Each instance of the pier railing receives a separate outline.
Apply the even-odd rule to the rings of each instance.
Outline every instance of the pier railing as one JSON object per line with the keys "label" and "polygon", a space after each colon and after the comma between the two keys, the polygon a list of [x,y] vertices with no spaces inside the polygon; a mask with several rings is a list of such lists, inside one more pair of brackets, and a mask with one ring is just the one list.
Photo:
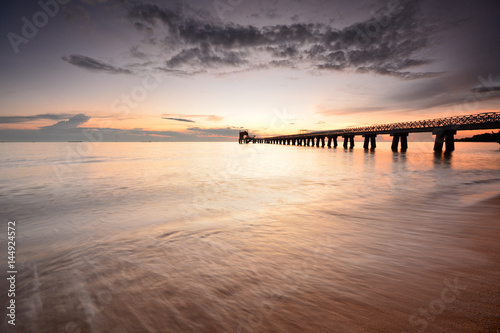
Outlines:
{"label": "pier railing", "polygon": [[500,113],[494,112],[488,112],[488,113],[440,118],[388,124],[376,125],[343,129],[343,133],[376,132],[380,132],[377,134],[382,134],[394,131],[406,131],[410,132],[425,131],[430,132],[437,128],[446,128],[446,127],[458,129],[482,129],[484,125],[496,124],[500,123]]}

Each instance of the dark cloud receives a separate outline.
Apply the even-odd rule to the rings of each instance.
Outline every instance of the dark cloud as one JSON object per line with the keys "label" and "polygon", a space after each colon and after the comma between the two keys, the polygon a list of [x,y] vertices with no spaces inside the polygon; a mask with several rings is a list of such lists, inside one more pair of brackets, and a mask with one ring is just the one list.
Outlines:
{"label": "dark cloud", "polygon": [[295,46],[291,45],[281,45],[278,47],[268,47],[267,50],[271,53],[273,57],[282,58],[294,58],[298,56],[299,55],[299,51]]}
{"label": "dark cloud", "polygon": [[55,124],[49,126],[45,126],[40,129],[45,130],[58,130],[62,129],[66,130],[69,129],[74,129],[83,124],[87,122],[90,118],[90,117],[83,114],[78,114],[68,119],[70,120],[66,120],[60,121]]}
{"label": "dark cloud", "polygon": [[477,93],[483,93],[496,92],[500,91],[500,86],[485,86],[481,87],[472,89],[472,92]]}
{"label": "dark cloud", "polygon": [[495,88],[500,86],[500,80],[498,76],[500,72],[500,42],[500,20],[498,20],[498,5],[492,1],[486,0],[479,0],[475,2],[464,0],[437,2],[421,1],[423,14],[426,18],[431,21],[434,28],[440,28],[434,39],[429,39],[427,42],[438,49],[440,53],[435,53],[434,57],[438,56],[445,65],[447,72],[439,76],[422,81],[417,81],[412,85],[395,92],[389,92],[385,102],[391,104],[395,102],[401,104],[409,111],[416,111],[439,107],[453,107],[454,112],[465,112],[471,110],[471,106],[484,107],[485,109],[496,108],[495,101],[500,95]]}
{"label": "dark cloud", "polygon": [[67,62],[73,65],[90,71],[103,72],[114,74],[133,74],[130,70],[117,67],[102,62],[86,56],[80,55],[72,55],[68,56],[63,56],[62,59]]}
{"label": "dark cloud", "polygon": [[[379,97],[379,104],[387,106],[397,102],[411,109],[424,108],[461,103],[472,94],[482,94],[481,100],[498,97],[498,89],[487,90],[477,84],[477,76],[500,72],[498,60],[500,56],[500,22],[495,11],[491,10],[497,4],[488,0],[469,1],[465,0],[435,2],[428,0],[369,1],[363,8],[371,11],[368,18],[360,19],[361,15],[355,15],[357,21],[348,21],[339,17],[329,23],[299,23],[307,18],[307,13],[290,11],[286,13],[262,7],[257,14],[246,14],[257,22],[278,16],[291,19],[291,24],[247,25],[218,20],[177,2],[159,5],[150,3],[130,2],[125,6],[126,16],[133,28],[144,35],[143,44],[131,48],[130,56],[144,60],[141,64],[128,65],[124,68],[116,67],[88,57],[76,55],[63,58],[71,64],[90,70],[111,73],[126,73],[146,71],[161,71],[170,75],[227,74],[276,68],[313,70],[314,74],[341,71],[393,77],[413,83]],[[429,82],[435,89],[423,87],[418,83]],[[443,45],[447,52],[435,53]],[[446,65],[441,67],[436,65],[436,61]],[[447,69],[448,73],[443,73],[439,68]],[[466,68],[469,73],[462,73]],[[189,118],[182,115],[178,118]]]}
{"label": "dark cloud", "polygon": [[176,68],[184,66],[195,67],[214,67],[216,68],[228,66],[232,66],[234,67],[245,63],[248,61],[241,59],[241,54],[232,51],[216,50],[207,43],[203,43],[200,47],[185,49],[180,52],[167,61],[167,66],[171,68]]}
{"label": "dark cloud", "polygon": [[438,76],[444,73],[439,72],[418,72],[402,71],[394,70],[384,67],[370,66],[372,67],[359,67],[356,72],[363,73],[372,72],[381,75],[385,75],[397,77],[401,79],[407,80],[411,80],[423,78],[430,78]]}
{"label": "dark cloud", "polygon": [[[155,26],[158,20],[170,28],[171,32],[176,32],[178,27],[183,21],[183,17],[179,12],[171,10],[172,9],[162,8],[153,4],[137,4],[137,5],[130,7],[128,13],[128,18],[136,23],[146,22],[149,25]],[[136,25],[137,29],[141,30],[141,28]]]}
{"label": "dark cloud", "polygon": [[182,122],[196,123],[195,122],[195,121],[188,119],[178,118],[162,117],[162,119],[171,120]]}
{"label": "dark cloud", "polygon": [[466,72],[453,74],[449,73],[445,75],[420,82],[397,92],[390,92],[384,101],[390,104],[396,102],[402,104],[407,111],[418,111],[438,107],[446,107],[453,106],[455,112],[466,111],[470,111],[470,107],[473,105],[479,106],[479,103],[484,103],[484,108],[497,108],[489,103],[492,103],[500,97],[500,79],[492,76],[494,75],[478,75],[473,72]]}
{"label": "dark cloud", "polygon": [[204,22],[189,20],[186,23],[178,27],[178,36],[182,42],[189,44],[198,44],[207,43],[214,46],[223,47],[228,49],[233,48],[246,47],[250,47],[262,45],[266,45],[266,37],[261,29],[251,26],[243,26],[232,24],[225,25],[205,24]]}
{"label": "dark cloud", "polygon": [[0,116],[0,123],[5,123],[3,124],[12,123],[20,123],[38,120],[42,119],[55,120],[62,120],[70,118],[73,115],[67,114],[38,114],[40,115],[28,116]]}
{"label": "dark cloud", "polygon": [[[322,23],[298,23],[299,16],[294,16],[294,23],[264,26],[244,25],[217,21],[207,15],[188,15],[181,5],[173,9],[145,3],[127,5],[127,17],[136,30],[150,35],[154,32],[158,36],[144,39],[144,43],[157,48],[157,55],[165,61],[157,64],[156,69],[175,74],[220,73],[228,66],[236,71],[283,67],[297,69],[301,68],[323,70],[346,70],[393,76],[401,79],[408,80],[438,76],[439,72],[418,71],[418,67],[431,64],[432,60],[422,56],[422,52],[432,45],[434,34],[440,29],[439,25],[427,21],[422,13],[421,6],[422,0],[400,0],[395,4],[373,12],[372,17],[364,21],[352,24],[342,29],[335,29],[330,25]],[[71,56],[77,58],[65,60],[78,66],[90,69],[118,73],[128,72],[128,70],[114,67],[84,56]],[[262,16],[273,16],[278,15],[274,9],[261,11]],[[136,47],[134,57],[143,57]],[[152,69],[149,64],[143,69]]]}
{"label": "dark cloud", "polygon": [[140,22],[135,22],[134,26],[138,31],[145,32],[149,34],[152,34],[153,32],[153,28],[148,25],[145,24]]}

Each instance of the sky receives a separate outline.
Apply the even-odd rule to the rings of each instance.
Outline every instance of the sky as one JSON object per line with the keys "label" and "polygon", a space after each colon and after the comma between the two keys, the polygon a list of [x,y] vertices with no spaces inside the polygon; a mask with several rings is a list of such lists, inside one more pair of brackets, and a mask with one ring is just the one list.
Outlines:
{"label": "sky", "polygon": [[497,111],[500,105],[500,8],[498,1],[436,0],[330,0],[187,0],[183,1],[123,0],[50,0],[32,1],[21,0],[4,3],[0,15],[2,41],[0,51],[0,141],[235,141],[239,130],[247,129],[258,137],[377,124]]}

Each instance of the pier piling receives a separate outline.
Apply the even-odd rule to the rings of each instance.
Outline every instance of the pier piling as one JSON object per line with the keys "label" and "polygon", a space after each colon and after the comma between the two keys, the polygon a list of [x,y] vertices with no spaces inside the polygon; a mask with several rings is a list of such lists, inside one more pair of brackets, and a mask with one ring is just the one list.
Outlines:
{"label": "pier piling", "polygon": [[347,149],[349,143],[349,148],[352,149],[354,148],[354,135],[344,135],[342,136],[344,139],[344,145],[343,145],[345,149]]}
{"label": "pier piling", "polygon": [[363,148],[365,149],[369,149],[371,144],[371,148],[372,150],[376,148],[376,136],[378,135],[373,135],[369,134],[371,135],[363,135],[364,139],[365,137]]}
{"label": "pier piling", "polygon": [[399,141],[401,140],[401,152],[406,152],[408,148],[407,137],[408,137],[408,133],[392,133],[394,134],[389,134],[394,137],[393,138],[391,149],[393,152],[397,152],[398,150]]}
{"label": "pier piling", "polygon": [[456,134],[456,130],[437,130],[432,133],[436,135],[434,147],[434,151],[439,152],[441,152],[443,148],[443,144],[445,143],[445,151],[447,152],[451,152],[455,150],[454,139],[454,135]]}

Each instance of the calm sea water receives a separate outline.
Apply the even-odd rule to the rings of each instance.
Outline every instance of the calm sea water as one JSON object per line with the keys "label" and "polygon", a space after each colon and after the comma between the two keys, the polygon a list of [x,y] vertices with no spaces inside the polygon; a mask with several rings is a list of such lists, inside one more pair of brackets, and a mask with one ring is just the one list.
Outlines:
{"label": "calm sea water", "polygon": [[[15,332],[411,332],[433,329],[429,318],[415,316],[415,311],[440,295],[444,279],[453,280],[462,268],[482,264],[486,259],[474,250],[466,231],[474,220],[473,208],[484,200],[500,195],[500,152],[498,144],[456,143],[457,149],[450,157],[433,155],[431,143],[411,142],[407,154],[391,153],[388,143],[380,143],[375,152],[364,151],[358,142],[354,150],[268,145],[241,145],[231,143],[0,143],[0,196],[2,252],[6,253],[7,220],[16,220],[16,323]],[[2,281],[1,297],[4,319],[7,285]],[[3,332],[13,328],[3,319],[0,326]],[[0,269],[6,273],[6,259],[2,259]]]}

